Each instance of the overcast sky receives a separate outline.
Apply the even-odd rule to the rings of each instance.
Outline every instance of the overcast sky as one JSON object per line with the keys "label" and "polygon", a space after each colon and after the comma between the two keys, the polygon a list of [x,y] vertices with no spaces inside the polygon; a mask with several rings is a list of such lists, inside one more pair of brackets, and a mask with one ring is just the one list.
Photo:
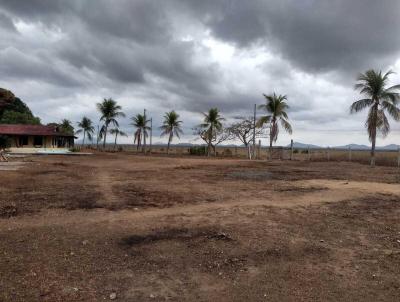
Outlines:
{"label": "overcast sky", "polygon": [[[289,117],[294,129],[292,137],[281,132],[278,144],[286,145],[293,139],[301,142],[328,146],[352,143],[369,143],[364,124],[367,112],[349,116],[349,105],[360,96],[353,89],[357,74],[371,68],[384,70],[392,69],[398,73],[391,78],[393,83],[400,83],[400,0],[278,0],[274,1],[212,0],[33,0],[26,1],[0,0],[0,87],[10,89],[27,104],[46,123],[67,118],[75,123],[85,115],[93,119],[97,125],[99,117],[95,104],[105,98],[114,97],[129,117],[146,109],[153,118],[155,126],[159,126],[165,111],[175,109],[182,117],[185,135],[181,140],[195,142],[190,128],[201,122],[203,112],[217,106],[228,120],[237,115],[251,116],[253,106],[264,102],[262,94],[275,92],[288,95]],[[378,139],[378,145],[400,143],[400,123],[392,122],[392,131],[386,139]],[[132,135],[133,130],[128,117],[121,120],[122,128]],[[163,141],[156,132],[155,142]]]}

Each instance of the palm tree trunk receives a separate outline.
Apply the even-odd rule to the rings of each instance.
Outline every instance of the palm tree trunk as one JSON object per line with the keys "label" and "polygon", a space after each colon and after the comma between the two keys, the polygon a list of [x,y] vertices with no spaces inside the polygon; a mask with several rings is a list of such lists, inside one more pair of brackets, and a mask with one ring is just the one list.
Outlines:
{"label": "palm tree trunk", "polygon": [[170,148],[170,144],[172,140],[172,131],[169,136],[167,148],[167,155],[169,155]]}
{"label": "palm tree trunk", "polygon": [[137,151],[139,151],[141,143],[141,132],[139,132],[137,139]]}
{"label": "palm tree trunk", "polygon": [[83,143],[82,144],[84,148],[85,146],[85,140],[86,132],[84,129],[83,134]]}
{"label": "palm tree trunk", "polygon": [[374,124],[372,128],[371,139],[372,146],[371,147],[371,159],[370,163],[371,167],[374,167],[375,165],[375,155],[376,139],[376,135],[377,131],[376,128],[377,120],[378,104],[374,105],[374,113],[373,122]]}
{"label": "palm tree trunk", "polygon": [[143,146],[142,150],[145,155],[146,152],[146,135],[145,131],[146,131],[143,127]]}
{"label": "palm tree trunk", "polygon": [[118,132],[117,134],[116,132],[114,146],[114,151],[116,149],[117,141]]}
{"label": "palm tree trunk", "polygon": [[211,125],[210,127],[210,132],[208,136],[208,141],[209,139],[208,144],[207,153],[207,157],[209,157],[211,152],[211,148],[212,134],[213,130]]}
{"label": "palm tree trunk", "polygon": [[376,137],[376,132],[374,136],[372,139],[371,157],[371,161],[370,164],[373,168],[375,165],[375,153]]}
{"label": "palm tree trunk", "polygon": [[103,150],[105,150],[106,142],[107,133],[108,129],[108,125],[106,122],[105,126],[104,137],[103,146]]}
{"label": "palm tree trunk", "polygon": [[270,134],[270,138],[269,153],[269,160],[272,160],[272,152],[273,136],[273,132],[274,122],[271,123]]}

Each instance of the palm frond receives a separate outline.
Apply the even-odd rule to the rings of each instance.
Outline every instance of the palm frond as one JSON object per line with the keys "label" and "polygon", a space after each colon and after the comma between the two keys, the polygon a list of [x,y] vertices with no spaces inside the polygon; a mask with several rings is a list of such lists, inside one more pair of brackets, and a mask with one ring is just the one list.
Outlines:
{"label": "palm frond", "polygon": [[280,119],[283,128],[290,134],[294,133],[293,132],[292,127],[288,121],[282,118],[281,117],[281,121]]}
{"label": "palm frond", "polygon": [[358,112],[374,104],[374,101],[371,99],[362,99],[353,103],[350,107],[350,112],[353,113]]}

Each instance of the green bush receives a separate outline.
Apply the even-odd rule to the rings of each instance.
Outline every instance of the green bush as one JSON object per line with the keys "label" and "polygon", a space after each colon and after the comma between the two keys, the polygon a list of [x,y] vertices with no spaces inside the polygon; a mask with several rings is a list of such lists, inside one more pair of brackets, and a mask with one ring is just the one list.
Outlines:
{"label": "green bush", "polygon": [[207,147],[205,146],[192,146],[194,147],[190,147],[189,151],[190,155],[195,155],[202,156],[206,155],[206,153]]}
{"label": "green bush", "polygon": [[11,141],[9,137],[4,135],[0,135],[0,149],[5,149],[10,147],[11,145]]}

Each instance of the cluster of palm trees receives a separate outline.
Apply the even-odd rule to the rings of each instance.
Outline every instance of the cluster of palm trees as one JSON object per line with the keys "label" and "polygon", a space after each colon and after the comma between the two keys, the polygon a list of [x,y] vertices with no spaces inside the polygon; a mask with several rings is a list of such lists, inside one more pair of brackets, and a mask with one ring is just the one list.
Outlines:
{"label": "cluster of palm trees", "polygon": [[[350,108],[350,112],[355,113],[369,107],[368,119],[365,124],[372,144],[371,151],[371,165],[375,166],[375,150],[377,133],[381,133],[384,137],[391,131],[386,112],[396,121],[400,121],[400,110],[399,106],[400,96],[398,92],[400,85],[387,87],[389,76],[394,72],[390,71],[384,74],[380,71],[369,70],[359,75],[355,88],[365,97],[353,103]],[[289,107],[287,103],[287,96],[274,93],[270,95],[264,95],[266,102],[258,107],[268,113],[261,117],[252,127],[264,127],[269,129],[269,156],[272,157],[272,145],[277,141],[280,127],[292,135],[292,127],[289,122],[287,111]],[[110,97],[97,104],[97,108],[101,115],[100,120],[103,124],[98,130],[97,141],[103,140],[103,149],[106,145],[107,133],[115,136],[114,149],[117,144],[117,137],[128,135],[119,129],[118,118],[125,117],[121,107]],[[207,144],[207,154],[209,157],[212,147],[215,151],[215,144],[218,135],[222,132],[224,119],[217,108],[211,108],[207,113],[203,113],[203,123],[199,125],[199,135]],[[160,128],[162,136],[168,136],[167,154],[169,152],[171,143],[175,137],[179,138],[182,133],[182,122],[176,111],[165,112],[163,123]],[[138,150],[142,147],[145,152],[146,140],[151,129],[145,110],[143,114],[137,114],[131,118],[131,125],[135,126],[134,141]],[[83,133],[83,146],[86,139],[92,140],[95,130],[93,123],[89,118],[83,117],[82,121],[78,123],[79,130],[75,133]],[[65,121],[65,127],[69,126]]]}
{"label": "cluster of palm trees", "polygon": [[[97,108],[101,115],[100,120],[103,124],[98,130],[97,137],[97,144],[103,139],[103,150],[106,146],[107,136],[108,133],[114,136],[114,149],[116,148],[118,137],[128,135],[120,129],[118,119],[127,116],[122,112],[122,108],[114,99],[108,98],[97,104]],[[164,136],[168,135],[168,145],[167,152],[169,155],[170,145],[175,135],[178,139],[183,132],[181,127],[182,121],[179,120],[179,115],[174,111],[169,112],[165,113],[163,124],[160,128],[162,131],[161,135]],[[134,135],[134,143],[137,144],[137,149],[141,148],[143,140],[143,151],[145,151],[146,139],[148,136],[151,129],[149,125],[150,121],[145,114],[137,114],[131,118],[131,125],[136,128]],[[83,133],[83,139],[82,144],[85,145],[86,138],[92,142],[95,131],[95,128],[92,121],[88,117],[84,116],[78,124],[79,129],[76,133],[78,134]]]}

